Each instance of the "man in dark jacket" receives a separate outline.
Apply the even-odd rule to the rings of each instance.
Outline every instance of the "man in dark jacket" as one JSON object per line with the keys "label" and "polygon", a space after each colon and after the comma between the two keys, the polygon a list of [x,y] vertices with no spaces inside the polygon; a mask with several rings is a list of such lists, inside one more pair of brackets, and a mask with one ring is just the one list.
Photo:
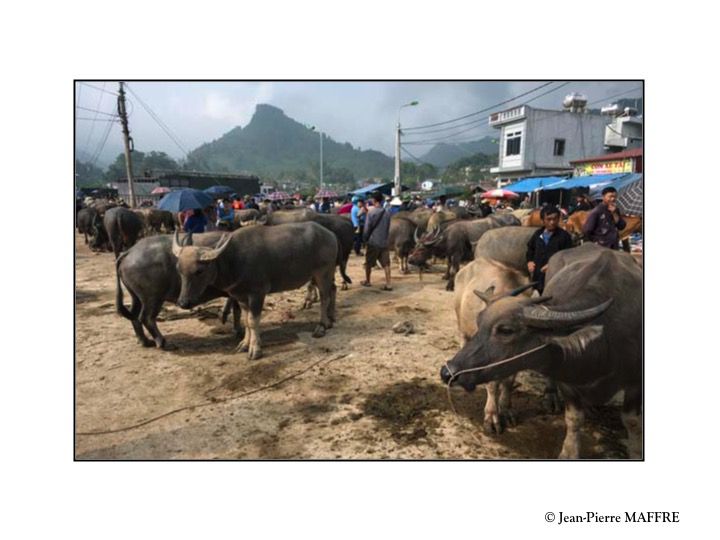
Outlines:
{"label": "man in dark jacket", "polygon": [[381,290],[391,291],[391,276],[389,250],[388,242],[391,217],[389,210],[382,207],[383,195],[375,191],[372,195],[372,201],[373,207],[369,210],[366,220],[362,239],[367,245],[366,253],[365,270],[366,279],[360,284],[369,287],[371,283],[370,281],[372,269],[379,260],[385,274],[385,284]]}
{"label": "man in dark jacket", "polygon": [[593,209],[588,216],[582,228],[584,234],[590,241],[602,246],[617,250],[619,247],[619,231],[624,229],[626,225],[616,205],[617,197],[617,190],[612,187],[608,187],[602,190],[602,202]]}
{"label": "man in dark jacket", "polygon": [[546,206],[541,209],[541,217],[543,221],[543,225],[530,239],[528,243],[526,257],[528,270],[532,281],[536,283],[535,288],[541,295],[544,289],[545,278],[548,262],[551,256],[559,251],[572,248],[572,238],[568,233],[559,227],[560,217],[560,211],[557,207]]}

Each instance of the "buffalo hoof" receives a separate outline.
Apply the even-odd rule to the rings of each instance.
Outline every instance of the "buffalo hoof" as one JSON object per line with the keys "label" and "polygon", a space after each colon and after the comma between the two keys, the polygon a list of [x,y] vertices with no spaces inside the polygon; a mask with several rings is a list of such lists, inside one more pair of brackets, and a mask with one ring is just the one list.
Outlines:
{"label": "buffalo hoof", "polygon": [[349,288],[348,284],[345,282],[343,282],[341,286],[341,290],[348,290]]}
{"label": "buffalo hoof", "polygon": [[262,350],[258,347],[251,347],[249,351],[248,352],[248,359],[252,361],[252,360],[256,360],[261,358],[262,356]]}
{"label": "buffalo hoof", "polygon": [[507,427],[513,427],[517,425],[515,417],[511,411],[506,411],[498,414],[487,414],[484,419],[483,428],[486,434],[502,434]]}
{"label": "buffalo hoof", "polygon": [[446,291],[454,291],[454,284],[452,281],[448,281],[448,282],[446,286]]}
{"label": "buffalo hoof", "polygon": [[142,346],[147,348],[154,347],[156,343],[152,340],[145,338],[144,339],[140,339],[139,342]]}
{"label": "buffalo hoof", "polygon": [[308,300],[306,300],[303,304],[302,308],[303,310],[310,309],[312,306],[312,302]]}
{"label": "buffalo hoof", "polygon": [[244,341],[243,341],[236,347],[235,352],[240,353],[248,352],[249,350],[249,344]]}
{"label": "buffalo hoof", "polygon": [[319,338],[325,336],[326,332],[326,328],[323,324],[319,324],[314,330],[312,334],[313,338]]}

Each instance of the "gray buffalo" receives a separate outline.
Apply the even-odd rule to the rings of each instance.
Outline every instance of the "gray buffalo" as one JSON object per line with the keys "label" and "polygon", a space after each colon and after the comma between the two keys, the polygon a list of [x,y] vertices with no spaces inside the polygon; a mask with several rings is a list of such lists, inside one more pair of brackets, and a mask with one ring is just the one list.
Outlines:
{"label": "gray buffalo", "polygon": [[413,221],[407,217],[403,216],[394,215],[391,220],[388,238],[389,249],[394,252],[399,261],[400,269],[401,273],[409,273],[408,262],[408,258],[415,244],[414,239],[417,227]]}
{"label": "gray buffalo", "polygon": [[[177,260],[172,250],[173,240],[171,236],[160,235],[144,238],[127,251],[123,252],[116,261],[116,307],[117,313],[131,321],[135,333],[140,343],[144,346],[149,347],[154,345],[162,349],[174,348],[167,343],[157,326],[157,317],[164,302],[176,302],[180,293],[180,277],[176,268]],[[216,245],[223,235],[219,231],[194,235],[194,243],[199,246],[211,247]],[[208,287],[201,300],[202,303],[221,297],[226,297],[227,294],[213,287]],[[239,307],[231,303],[229,307],[233,307],[235,334],[241,334]],[[130,310],[124,306],[121,282],[129,292],[132,302]],[[143,325],[154,339],[148,339],[143,330]]]}
{"label": "gray buffalo", "polygon": [[95,216],[98,214],[94,207],[88,207],[82,209],[77,213],[76,222],[78,233],[83,234],[85,244],[88,244],[88,235],[93,236],[94,234],[93,224]]}
{"label": "gray buffalo", "polygon": [[264,300],[267,294],[299,288],[309,281],[319,288],[321,303],[321,319],[313,333],[313,337],[322,337],[335,321],[335,295],[334,272],[341,256],[335,235],[317,223],[305,222],[266,227],[242,228],[222,238],[218,245],[212,248],[194,245],[191,234],[181,244],[177,231],[173,243],[173,252],[178,259],[177,268],[181,278],[181,289],[178,301],[180,307],[188,309],[202,302],[208,287],[213,287],[225,293],[240,304],[246,335],[237,349],[242,352],[247,350],[250,360],[258,358],[262,355],[259,327]]}
{"label": "gray buffalo", "polygon": [[107,210],[102,220],[102,228],[99,224],[99,220],[95,221],[96,236],[107,242],[117,258],[121,252],[133,246],[142,234],[144,227],[144,221],[134,212],[123,207],[115,207]]}
{"label": "gray buffalo", "polygon": [[447,384],[459,384],[470,392],[477,385],[499,380],[525,369],[535,370],[557,381],[560,392],[565,400],[566,435],[560,454],[561,458],[580,458],[579,432],[584,422],[584,407],[605,404],[620,390],[625,391],[621,417],[629,435],[629,456],[641,456],[642,354],[642,270],[629,255],[590,244],[576,248],[562,251],[550,258],[544,295],[537,298],[504,297],[494,299],[477,319],[478,332],[441,370],[441,379]]}

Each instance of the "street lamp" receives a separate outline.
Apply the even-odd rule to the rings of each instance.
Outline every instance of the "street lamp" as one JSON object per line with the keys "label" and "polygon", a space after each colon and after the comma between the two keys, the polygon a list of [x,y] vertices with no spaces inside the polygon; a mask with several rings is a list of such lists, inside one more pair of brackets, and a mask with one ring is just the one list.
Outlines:
{"label": "street lamp", "polygon": [[394,176],[394,186],[392,192],[393,196],[400,196],[401,192],[400,161],[400,143],[401,133],[400,114],[402,109],[406,107],[417,106],[420,101],[412,101],[399,107],[397,120],[396,131],[395,173]]}
{"label": "street lamp", "polygon": [[[324,188],[323,187],[323,134],[321,130],[317,130],[320,136],[320,189]],[[308,128],[312,131],[316,131],[316,126],[311,126]]]}

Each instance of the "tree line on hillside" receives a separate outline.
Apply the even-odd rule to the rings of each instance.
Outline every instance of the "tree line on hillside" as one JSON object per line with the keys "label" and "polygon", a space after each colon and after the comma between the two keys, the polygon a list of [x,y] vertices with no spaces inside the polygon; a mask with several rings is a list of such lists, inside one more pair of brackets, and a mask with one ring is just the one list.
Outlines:
{"label": "tree line on hillside", "polygon": [[[419,184],[425,180],[441,178],[443,182],[449,184],[471,182],[478,182],[487,176],[487,169],[497,163],[497,157],[480,153],[452,162],[444,171],[429,163],[416,163],[404,160],[401,164],[401,173],[404,183],[408,185]],[[165,153],[156,151],[144,152],[135,150],[133,154],[133,175],[137,178],[154,175],[160,170],[190,170],[211,171],[208,167],[197,161],[178,162]],[[126,178],[125,156],[121,152],[105,171],[95,165],[76,160],[76,187],[99,187],[108,182]],[[263,179],[269,181],[294,181],[316,187],[320,184],[319,161],[309,162],[303,167],[285,169],[274,175],[264,175]],[[355,188],[359,179],[350,168],[325,162],[323,169],[323,183],[350,189]],[[381,180],[390,181],[390,177],[383,176]],[[215,171],[219,172],[236,172],[234,171]]]}

